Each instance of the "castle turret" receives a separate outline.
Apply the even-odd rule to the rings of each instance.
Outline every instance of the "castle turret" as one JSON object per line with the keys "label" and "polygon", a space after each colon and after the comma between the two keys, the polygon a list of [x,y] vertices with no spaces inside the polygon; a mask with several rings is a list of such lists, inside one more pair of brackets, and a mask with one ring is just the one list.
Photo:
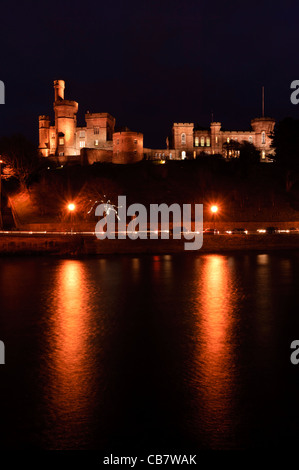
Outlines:
{"label": "castle turret", "polygon": [[60,100],[64,100],[64,96],[65,82],[64,80],[55,80],[54,82],[55,100],[56,101]]}
{"label": "castle turret", "polygon": [[193,156],[194,139],[193,137],[194,123],[174,123],[172,131],[173,133],[173,145],[175,149],[179,151],[179,154],[182,159],[184,159],[188,156]]}
{"label": "castle turret", "polygon": [[76,127],[77,123],[76,116],[78,109],[78,104],[77,102],[64,99],[64,91],[65,85],[63,80],[55,80],[54,83],[55,98],[54,107],[55,117],[56,139],[57,144],[56,151],[56,155],[63,156],[76,155]]}
{"label": "castle turret", "polygon": [[213,153],[217,154],[222,152],[221,132],[221,122],[211,122],[210,126],[211,132],[211,144]]}
{"label": "castle turret", "polygon": [[273,149],[271,149],[271,145],[272,141],[270,136],[274,129],[275,124],[275,120],[269,117],[262,117],[256,118],[251,120],[251,124],[253,131],[255,135],[254,141],[255,145],[261,152],[261,160],[264,161],[267,159],[267,154],[273,153]]}
{"label": "castle turret", "polygon": [[50,148],[50,117],[46,115],[43,115],[39,116],[39,150],[42,155],[42,156],[47,157],[49,156]]}
{"label": "castle turret", "polygon": [[124,131],[120,132],[113,133],[113,158],[111,162],[121,164],[135,163],[143,159],[143,134],[141,133],[129,131]]}

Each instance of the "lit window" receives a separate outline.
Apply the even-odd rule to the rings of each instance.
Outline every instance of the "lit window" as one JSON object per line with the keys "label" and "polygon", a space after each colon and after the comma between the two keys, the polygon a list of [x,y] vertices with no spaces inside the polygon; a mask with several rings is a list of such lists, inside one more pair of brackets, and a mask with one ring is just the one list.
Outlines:
{"label": "lit window", "polygon": [[204,137],[201,137],[200,141],[202,148],[205,144],[205,141]]}
{"label": "lit window", "polygon": [[262,134],[262,144],[265,144],[265,140],[266,134],[265,136],[265,131],[263,131]]}
{"label": "lit window", "polygon": [[99,142],[98,140],[95,140],[94,143],[95,146],[98,146]]}
{"label": "lit window", "polygon": [[170,159],[172,159],[172,153],[170,153],[169,156]]}
{"label": "lit window", "polygon": [[59,155],[60,156],[64,156],[64,152],[60,152]]}
{"label": "lit window", "polygon": [[99,134],[99,127],[94,127],[94,134]]}
{"label": "lit window", "polygon": [[186,144],[186,135],[187,134],[183,133],[181,135],[181,144],[184,145]]}
{"label": "lit window", "polygon": [[264,161],[265,157],[265,151],[262,151],[262,158]]}
{"label": "lit window", "polygon": [[137,139],[135,139],[134,142],[134,144],[137,144]]}
{"label": "lit window", "polygon": [[208,136],[206,139],[206,146],[208,146],[209,148],[210,144],[210,139]]}
{"label": "lit window", "polygon": [[193,156],[195,160],[196,157],[196,151],[193,151]]}
{"label": "lit window", "polygon": [[227,141],[228,144],[230,142],[230,138],[228,136]]}
{"label": "lit window", "polygon": [[60,136],[59,141],[59,145],[64,145],[64,138],[61,138]]}
{"label": "lit window", "polygon": [[216,145],[218,142],[218,136],[216,136],[215,139]]}
{"label": "lit window", "polygon": [[195,137],[195,146],[199,146],[199,137]]}
{"label": "lit window", "polygon": [[253,137],[251,136],[249,136],[249,143],[253,143]]}
{"label": "lit window", "polygon": [[80,148],[84,148],[85,146],[85,141],[80,141],[80,145],[79,143],[80,147]]}
{"label": "lit window", "polygon": [[79,135],[80,138],[84,138],[85,136],[85,131],[81,131],[80,130]]}
{"label": "lit window", "polygon": [[186,159],[186,152],[184,151],[182,151],[181,158],[182,156],[182,160]]}

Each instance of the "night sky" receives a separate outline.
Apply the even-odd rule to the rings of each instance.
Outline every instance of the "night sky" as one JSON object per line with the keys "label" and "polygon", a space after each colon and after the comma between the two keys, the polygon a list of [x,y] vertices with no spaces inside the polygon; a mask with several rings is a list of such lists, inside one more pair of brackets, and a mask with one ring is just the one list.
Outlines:
{"label": "night sky", "polygon": [[299,0],[271,1],[204,1],[198,0],[146,1],[74,1],[25,2],[1,1],[1,21],[0,36],[1,57],[0,78],[6,85],[6,104],[0,106],[0,136],[20,132],[38,143],[38,115],[52,113],[54,79],[64,79],[66,83],[65,97],[79,102],[78,125],[84,125],[84,112],[108,112],[116,117],[116,123],[144,133],[144,145],[154,148],[165,147],[165,140],[173,122],[193,122],[209,127],[213,110],[214,120],[221,121],[225,129],[249,129],[251,118],[261,116],[261,86],[265,85],[265,114],[280,119],[289,115],[299,118],[299,107],[290,103],[290,83],[299,78],[298,46],[299,42]]}

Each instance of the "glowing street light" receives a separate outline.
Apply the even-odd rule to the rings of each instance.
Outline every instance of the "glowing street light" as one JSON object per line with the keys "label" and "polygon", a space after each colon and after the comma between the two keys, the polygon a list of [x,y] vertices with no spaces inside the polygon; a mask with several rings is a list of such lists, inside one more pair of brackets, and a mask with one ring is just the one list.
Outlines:
{"label": "glowing street light", "polygon": [[211,207],[211,211],[213,215],[214,229],[215,232],[216,219],[215,218],[218,211],[218,206],[216,205],[212,205]]}
{"label": "glowing street light", "polygon": [[71,217],[71,234],[73,231],[73,214],[76,208],[75,204],[73,203],[69,203],[67,207],[70,213]]}

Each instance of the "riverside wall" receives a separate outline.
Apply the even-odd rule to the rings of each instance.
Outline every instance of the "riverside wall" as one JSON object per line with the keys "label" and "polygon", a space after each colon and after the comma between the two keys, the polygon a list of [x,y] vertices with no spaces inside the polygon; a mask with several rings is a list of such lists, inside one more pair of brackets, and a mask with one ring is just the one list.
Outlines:
{"label": "riverside wall", "polygon": [[184,253],[193,255],[199,255],[205,253],[219,253],[247,251],[254,251],[265,252],[284,250],[299,250],[299,234],[290,234],[224,235],[204,235],[202,249],[195,251],[185,251],[184,246],[184,242],[189,241],[184,239],[176,240],[149,240],[132,240],[128,239],[124,240],[99,240],[94,236],[86,236],[77,234],[59,235],[5,235],[0,235],[0,256],[19,255],[43,255],[74,256],[122,254],[165,254]]}
{"label": "riverside wall", "polygon": [[[73,230],[75,232],[95,232],[96,221],[94,222],[88,222],[72,223],[68,222],[60,223],[62,222],[22,224],[18,226],[18,230],[22,231],[43,232],[65,232]],[[272,226],[276,226],[280,229],[287,230],[285,229],[296,228],[299,230],[299,219],[294,221],[280,222],[266,221],[262,222],[250,221],[237,222],[225,221],[216,221],[215,224],[216,229],[222,232],[236,228],[245,228],[246,230],[254,232],[260,229]],[[203,229],[213,228],[214,222],[203,220]],[[196,229],[193,222],[192,224],[192,230]]]}

